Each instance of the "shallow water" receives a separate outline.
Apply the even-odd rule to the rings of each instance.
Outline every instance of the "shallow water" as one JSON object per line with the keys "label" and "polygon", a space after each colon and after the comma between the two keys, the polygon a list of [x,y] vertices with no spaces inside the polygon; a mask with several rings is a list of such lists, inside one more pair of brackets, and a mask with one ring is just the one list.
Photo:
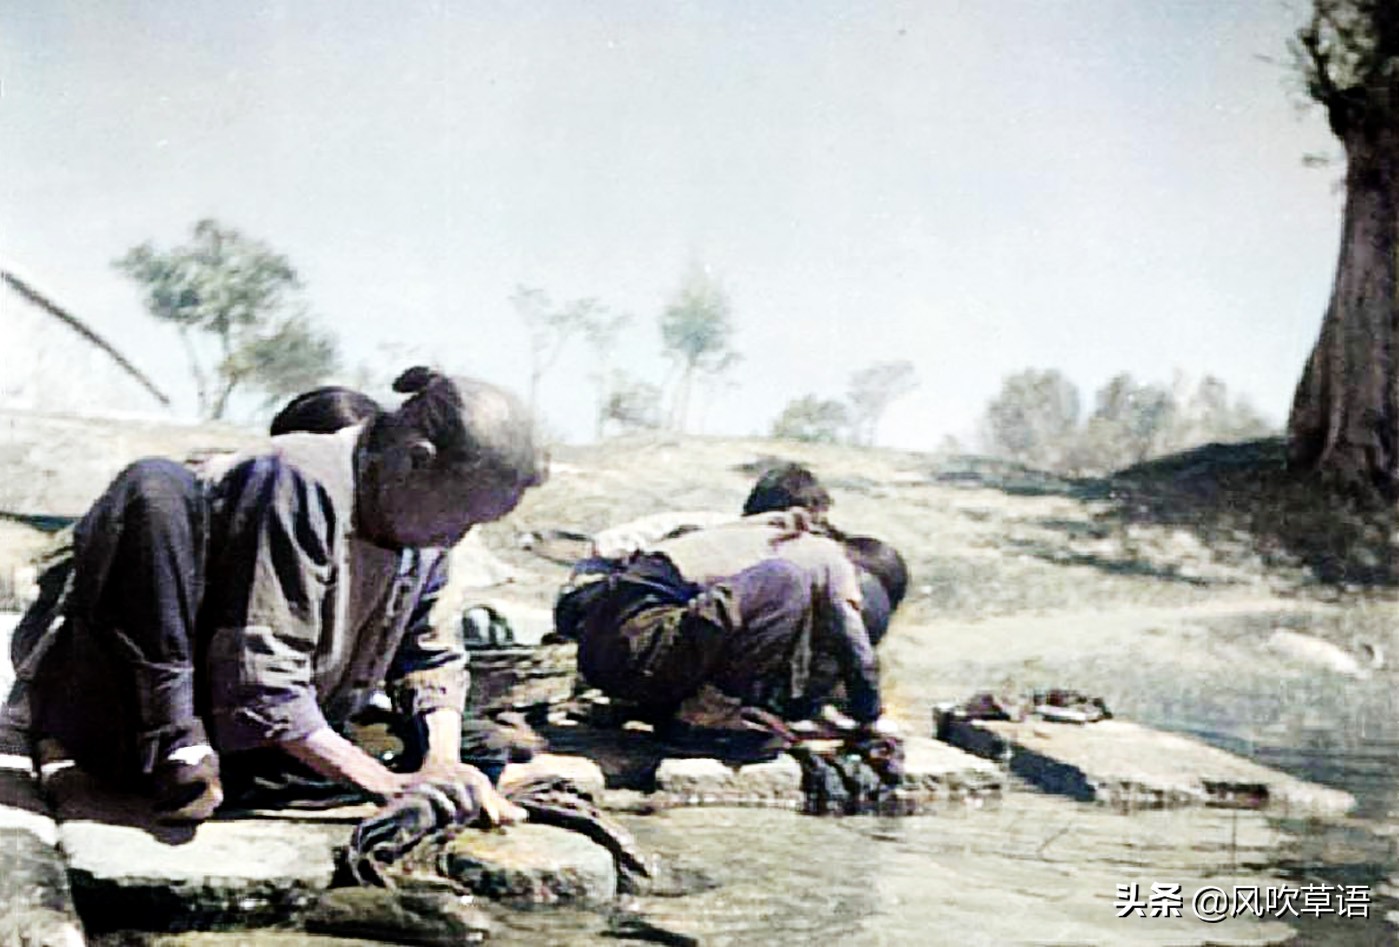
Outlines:
{"label": "shallow water", "polygon": [[[626,943],[753,945],[1263,944],[1284,942],[1335,947],[1399,943],[1384,916],[1399,909],[1388,880],[1399,873],[1399,827],[1389,819],[1399,800],[1399,721],[1393,669],[1354,677],[1278,660],[1259,646],[1276,626],[1294,627],[1338,642],[1360,637],[1388,643],[1393,610],[1383,609],[1289,615],[1278,612],[1204,617],[1189,628],[1150,629],[1124,651],[1040,656],[1016,674],[1023,684],[1065,684],[1105,696],[1122,717],[1190,734],[1299,776],[1347,789],[1358,798],[1356,817],[1326,824],[1266,817],[1259,813],[1199,809],[1121,813],[1016,786],[999,802],[979,807],[951,805],[930,815],[903,819],[817,819],[784,811],[753,809],[679,809],[652,816],[623,816],[640,842],[713,881],[715,886],[677,898],[634,897],[610,914],[563,910],[497,913],[493,943],[607,945]],[[1231,918],[1213,925],[1191,915],[1191,898],[1203,886],[1301,887],[1320,883],[1370,886],[1368,917]],[[1118,917],[1118,886],[1135,883],[1145,893],[1156,883],[1181,885],[1181,917]],[[922,686],[1001,680],[1008,665],[949,662]],[[249,935],[202,935],[197,942],[246,942]],[[292,937],[297,944],[326,946],[322,938]],[[947,694],[919,693],[915,707]]]}
{"label": "shallow water", "polygon": [[[1272,612],[1204,620],[1186,640],[1144,638],[1139,648],[1090,660],[1043,658],[1031,669],[1045,684],[1066,682],[1105,695],[1122,716],[1189,734],[1299,776],[1346,789],[1358,798],[1355,818],[1327,824],[1222,810],[1139,811],[1130,816],[1017,787],[998,803],[980,808],[952,806],[932,815],[898,820],[868,818],[818,819],[777,811],[695,809],[627,819],[640,841],[708,874],[719,886],[681,899],[638,899],[630,906],[645,924],[554,913],[516,916],[497,939],[512,943],[614,944],[629,935],[660,943],[917,945],[932,944],[1309,944],[1333,946],[1399,943],[1384,915],[1399,908],[1387,880],[1399,872],[1399,831],[1388,818],[1399,802],[1399,721],[1393,669],[1355,677],[1277,660],[1258,647],[1274,627],[1290,625],[1331,640],[1389,641],[1393,611],[1387,608],[1287,616]],[[1299,888],[1320,883],[1370,886],[1368,917],[1231,918],[1215,925],[1191,916],[1191,897],[1202,885]],[[1135,883],[1145,892],[1155,883],[1180,883],[1184,905],[1181,917],[1117,917],[1117,885]],[[994,680],[1005,668],[962,663],[955,673],[960,680]]]}

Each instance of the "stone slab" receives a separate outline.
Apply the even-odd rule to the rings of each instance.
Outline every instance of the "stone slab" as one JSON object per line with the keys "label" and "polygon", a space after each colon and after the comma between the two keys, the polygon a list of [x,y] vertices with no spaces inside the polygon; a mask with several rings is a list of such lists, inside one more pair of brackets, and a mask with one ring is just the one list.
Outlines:
{"label": "stone slab", "polygon": [[305,930],[316,934],[442,947],[487,942],[491,929],[490,919],[466,896],[440,890],[390,890],[378,888],[342,888],[324,892],[304,920]]}
{"label": "stone slab", "polygon": [[1109,719],[1087,724],[1050,723],[1033,717],[1023,721],[968,720],[953,708],[940,708],[934,715],[939,738],[982,757],[1003,762],[1012,773],[1047,791],[1127,809],[1199,805],[1230,808],[1266,809],[1285,815],[1340,816],[1350,811],[1356,802],[1349,793],[1308,782],[1181,735],[1160,731],[1123,720]]}
{"label": "stone slab", "polygon": [[[107,791],[76,767],[56,773],[49,785],[58,813],[57,839],[66,852],[76,906],[91,932],[250,929],[301,921],[323,908],[338,917],[323,896],[331,887],[336,848],[348,841],[350,809],[320,815],[301,811],[296,817],[215,819],[193,827],[161,826],[143,798]],[[525,824],[494,832],[465,830],[449,844],[456,856],[451,865],[452,877],[482,896],[533,904],[561,902],[603,902],[615,896],[618,881],[610,852],[581,835],[549,826]],[[383,916],[415,908],[398,905]]]}
{"label": "stone slab", "polygon": [[601,799],[606,786],[605,775],[597,763],[583,756],[540,753],[526,763],[512,763],[505,766],[499,781],[499,789],[507,792],[513,786],[532,779],[551,777],[560,777],[568,780],[581,790],[596,799]]}
{"label": "stone slab", "polygon": [[56,773],[48,785],[59,817],[58,838],[68,857],[68,870],[76,904],[90,931],[248,928],[282,922],[303,912],[330,883],[334,867],[333,848],[346,842],[349,830],[345,824],[261,819],[212,820],[195,827],[163,826],[156,822],[146,799],[107,791],[76,767]]}
{"label": "stone slab", "polygon": [[0,944],[21,944],[30,947],[81,947],[86,939],[71,894],[63,854],[58,847],[58,830],[37,785],[28,755],[0,753]]}
{"label": "stone slab", "polygon": [[925,737],[908,737],[904,743],[905,758],[902,790],[925,802],[962,801],[994,798],[1000,796],[1004,781],[1003,773],[994,763],[943,742]]}
{"label": "stone slab", "polygon": [[[784,753],[772,761],[737,766],[706,758],[663,759],[657,767],[652,805],[727,805],[802,808],[804,801],[801,767],[794,758]],[[919,812],[940,803],[998,797],[1004,780],[997,765],[944,743],[924,737],[911,737],[904,740],[904,774],[898,791],[902,812]]]}
{"label": "stone slab", "polygon": [[713,805],[768,806],[782,808],[800,808],[804,802],[801,767],[791,756],[783,754],[770,761],[733,766],[716,759],[700,758],[663,759],[656,770],[656,801],[671,805]]}
{"label": "stone slab", "polygon": [[661,758],[659,745],[649,730],[573,725],[563,726],[547,724],[535,728],[546,740],[552,752],[564,755],[587,757],[602,770],[608,790],[631,790],[646,792],[653,790],[655,773]]}
{"label": "stone slab", "polygon": [[464,831],[449,843],[439,863],[449,877],[477,895],[511,903],[535,905],[562,903],[603,904],[617,896],[617,874],[611,853],[580,834],[552,826],[523,824],[501,832]]}

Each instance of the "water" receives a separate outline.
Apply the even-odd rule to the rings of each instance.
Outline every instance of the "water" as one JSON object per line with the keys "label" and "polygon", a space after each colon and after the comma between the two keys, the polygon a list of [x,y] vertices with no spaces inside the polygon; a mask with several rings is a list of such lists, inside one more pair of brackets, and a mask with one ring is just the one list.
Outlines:
{"label": "water", "polygon": [[[641,928],[579,916],[520,915],[497,939],[512,943],[616,944],[629,933],[659,943],[722,945],[839,943],[855,945],[1000,944],[1256,944],[1284,942],[1332,947],[1399,943],[1384,915],[1399,909],[1388,880],[1399,872],[1399,829],[1389,818],[1399,799],[1399,709],[1395,705],[1396,672],[1387,668],[1359,678],[1260,657],[1258,642],[1287,622],[1329,640],[1389,642],[1392,609],[1321,611],[1293,620],[1274,611],[1203,618],[1191,634],[1148,635],[1125,653],[1036,658],[1032,671],[1045,683],[1067,682],[1106,696],[1123,717],[1190,734],[1298,776],[1346,789],[1358,798],[1354,818],[1328,823],[1270,818],[1255,812],[1192,809],[1123,814],[1017,787],[999,803],[979,808],[951,806],[928,817],[817,819],[777,811],[693,809],[626,819],[641,842],[709,875],[718,887],[678,899],[638,899],[628,906],[646,922]],[[1212,925],[1191,916],[1190,899],[1202,885],[1298,887],[1320,884],[1367,885],[1373,893],[1367,917],[1234,918]],[[1183,917],[1117,917],[1117,886],[1136,882],[1144,893],[1155,883],[1181,884]],[[1005,666],[964,661],[944,669],[946,681],[997,681]]]}
{"label": "water", "polygon": [[[1397,943],[1385,914],[1399,909],[1388,879],[1399,874],[1399,825],[1390,818],[1399,799],[1399,719],[1392,668],[1359,678],[1273,661],[1257,646],[1276,626],[1289,623],[1328,639],[1390,641],[1391,608],[1370,610],[1322,610],[1295,620],[1275,611],[1192,618],[1193,626],[1145,632],[1126,650],[1038,655],[1020,674],[1027,684],[1065,683],[1103,695],[1123,717],[1197,736],[1285,771],[1351,791],[1359,803],[1354,818],[1325,824],[1265,817],[1261,813],[1195,809],[1124,814],[1015,786],[1000,802],[975,808],[956,804],[920,817],[821,819],[762,809],[679,809],[656,815],[621,817],[640,842],[714,884],[679,898],[630,898],[611,914],[564,910],[497,912],[494,944],[603,946],[636,943],[727,945],[1151,945],[1287,943],[1336,947]],[[1300,886],[1320,883],[1370,886],[1369,917],[1233,918],[1211,925],[1191,916],[1191,899],[1200,886]],[[1007,662],[954,660],[929,652],[938,669],[919,679],[915,714],[951,685],[961,690],[1003,678]],[[1181,885],[1182,917],[1118,917],[1118,886],[1136,883],[1144,893],[1155,883]],[[182,937],[184,944],[248,942],[246,934]],[[324,940],[295,935],[288,942],[309,947]]]}

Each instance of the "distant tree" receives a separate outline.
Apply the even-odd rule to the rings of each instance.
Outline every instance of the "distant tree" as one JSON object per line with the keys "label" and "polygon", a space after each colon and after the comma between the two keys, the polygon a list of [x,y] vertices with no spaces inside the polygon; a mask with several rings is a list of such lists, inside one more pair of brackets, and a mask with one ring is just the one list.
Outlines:
{"label": "distant tree", "polygon": [[539,409],[539,389],[544,376],[555,364],[570,340],[594,329],[603,316],[602,308],[595,298],[580,299],[558,307],[542,289],[518,286],[509,301],[526,325],[530,347],[530,371],[528,387],[528,405],[537,424],[543,419]]}
{"label": "distant tree", "polygon": [[661,427],[660,407],[661,393],[658,387],[650,383],[632,378],[624,372],[616,371],[613,375],[608,391],[608,397],[603,410],[603,422],[613,422],[624,431],[631,431]]}
{"label": "distant tree", "polygon": [[331,337],[317,330],[306,315],[298,313],[287,316],[247,340],[235,352],[225,369],[233,385],[247,379],[265,395],[264,407],[320,385],[334,369],[338,360],[336,344]]}
{"label": "distant tree", "polygon": [[1077,388],[1060,371],[1027,369],[1004,378],[999,392],[988,405],[983,419],[983,436],[991,453],[1021,462],[1053,469],[1060,465],[1071,446],[1079,420],[1080,400]]}
{"label": "distant tree", "polygon": [[1319,335],[1296,390],[1288,423],[1288,460],[1292,469],[1315,472],[1351,494],[1392,500],[1399,496],[1399,312],[1399,124],[1399,4],[1391,0],[1314,0],[1310,20],[1297,34],[1290,47],[1308,96],[1325,109],[1331,130],[1340,141],[1346,157],[1345,198],[1340,252],[1331,295]]}
{"label": "distant tree", "polygon": [[680,374],[674,393],[671,410],[671,427],[682,432],[686,426],[690,399],[696,375],[718,376],[732,368],[742,357],[733,349],[731,341],[733,333],[729,301],[719,285],[703,269],[695,268],[689,275],[676,296],[660,315],[659,324],[664,351],[678,366]]}
{"label": "distant tree", "polygon": [[1163,385],[1138,383],[1130,373],[1119,373],[1095,393],[1095,408],[1071,453],[1066,466],[1079,470],[1111,471],[1163,453],[1175,446],[1172,439],[1177,420],[1177,405],[1174,393]]}
{"label": "distant tree", "polygon": [[595,427],[594,436],[598,441],[602,438],[615,385],[624,382],[626,376],[612,370],[612,359],[620,333],[632,322],[631,314],[615,314],[602,311],[583,328],[585,338],[593,352],[595,366],[591,377],[596,390]]}
{"label": "distant tree", "polygon": [[1231,397],[1225,382],[1213,375],[1205,375],[1192,392],[1183,397],[1178,394],[1178,416],[1177,431],[1170,449],[1181,449],[1211,442],[1225,443],[1264,437],[1275,433],[1274,428],[1243,395]]}
{"label": "distant tree", "polygon": [[854,444],[869,446],[875,443],[878,424],[891,403],[916,389],[918,383],[917,372],[907,359],[875,363],[851,374],[848,396],[851,439]]}
{"label": "distant tree", "polygon": [[831,399],[821,399],[812,393],[790,401],[774,422],[771,431],[771,437],[798,441],[836,443],[842,439],[849,425],[849,411],[843,402]]}
{"label": "distant tree", "polygon": [[944,434],[933,452],[939,455],[950,456],[962,454],[966,452],[965,448],[960,439],[956,436],[952,434]]}
{"label": "distant tree", "polygon": [[[148,242],[135,246],[113,264],[143,287],[147,310],[156,318],[176,325],[196,384],[200,417],[219,420],[225,416],[231,396],[240,386],[261,391],[269,400],[315,385],[335,371],[338,362],[334,338],[315,327],[299,297],[301,285],[288,259],[263,243],[208,218],[195,223],[190,242],[162,252]],[[215,349],[212,355],[202,349],[201,339],[211,339]]]}

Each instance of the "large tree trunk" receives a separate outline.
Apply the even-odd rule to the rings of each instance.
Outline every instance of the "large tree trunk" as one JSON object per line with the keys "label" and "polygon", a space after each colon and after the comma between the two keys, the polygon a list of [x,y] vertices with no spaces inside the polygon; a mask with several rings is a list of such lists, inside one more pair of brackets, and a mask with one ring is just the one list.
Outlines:
{"label": "large tree trunk", "polygon": [[1396,254],[1399,250],[1399,129],[1375,127],[1376,123],[1358,122],[1342,134],[1347,160],[1346,193],[1340,253],[1333,288],[1320,334],[1295,393],[1288,429],[1288,464],[1295,470],[1315,473],[1344,490],[1366,498],[1378,493],[1388,500],[1399,496],[1399,307]]}

